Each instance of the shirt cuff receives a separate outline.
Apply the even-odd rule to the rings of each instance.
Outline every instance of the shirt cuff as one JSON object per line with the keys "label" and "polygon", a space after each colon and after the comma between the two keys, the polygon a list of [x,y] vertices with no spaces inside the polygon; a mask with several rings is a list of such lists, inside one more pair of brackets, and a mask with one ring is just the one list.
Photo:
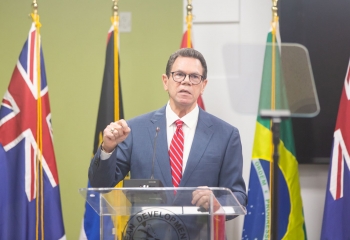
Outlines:
{"label": "shirt cuff", "polygon": [[101,145],[100,160],[108,160],[106,159],[110,158],[111,154],[115,151],[114,150],[110,153],[105,152],[102,147],[102,145]]}

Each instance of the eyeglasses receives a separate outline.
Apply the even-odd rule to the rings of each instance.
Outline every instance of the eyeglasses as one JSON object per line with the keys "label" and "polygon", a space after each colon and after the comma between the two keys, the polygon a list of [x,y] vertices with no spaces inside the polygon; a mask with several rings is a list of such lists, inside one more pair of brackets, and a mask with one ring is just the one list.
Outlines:
{"label": "eyeglasses", "polygon": [[193,85],[197,85],[198,84],[203,80],[203,76],[202,76],[198,74],[186,74],[182,72],[178,71],[176,72],[171,72],[173,80],[176,82],[180,82],[184,81],[187,75],[189,76],[189,80]]}

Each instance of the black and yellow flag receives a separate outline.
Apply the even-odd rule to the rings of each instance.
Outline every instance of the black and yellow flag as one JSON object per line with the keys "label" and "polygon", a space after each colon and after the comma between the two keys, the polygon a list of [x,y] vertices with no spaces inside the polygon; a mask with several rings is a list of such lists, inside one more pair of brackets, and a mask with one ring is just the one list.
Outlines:
{"label": "black and yellow flag", "polygon": [[95,133],[93,153],[95,153],[100,145],[102,141],[102,137],[103,131],[107,125],[113,122],[124,118],[121,89],[120,84],[119,64],[118,51],[115,57],[115,40],[116,36],[113,26],[108,33],[106,55],[104,72],[98,114]]}
{"label": "black and yellow flag", "polygon": [[[99,105],[96,126],[94,139],[93,154],[96,153],[102,142],[103,131],[107,125],[113,122],[124,118],[121,87],[120,82],[120,75],[119,71],[120,67],[119,61],[118,42],[118,31],[117,24],[114,24],[112,18],[112,26],[108,32],[106,53],[104,73]],[[87,202],[85,208],[83,231],[81,235],[85,235],[87,239],[99,239],[100,235],[100,217],[91,207]],[[121,232],[129,218],[126,216],[119,216],[117,219],[113,217],[110,221],[104,220],[105,229],[110,228],[115,231],[104,232],[104,239],[121,239]],[[122,181],[115,186],[116,187],[122,187]],[[121,203],[118,204],[127,204],[126,199]],[[89,183],[87,187],[91,187]],[[118,199],[122,199],[121,197],[117,197]]]}

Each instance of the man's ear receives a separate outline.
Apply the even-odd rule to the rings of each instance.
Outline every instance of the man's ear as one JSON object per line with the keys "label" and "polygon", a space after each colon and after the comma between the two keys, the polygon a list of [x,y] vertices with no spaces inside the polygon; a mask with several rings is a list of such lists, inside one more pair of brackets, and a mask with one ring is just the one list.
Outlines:
{"label": "man's ear", "polygon": [[168,91],[168,80],[169,80],[166,74],[163,74],[162,77],[163,86],[165,91]]}
{"label": "man's ear", "polygon": [[201,96],[202,95],[206,86],[208,82],[208,80],[206,79],[204,80],[203,80],[201,92]]}

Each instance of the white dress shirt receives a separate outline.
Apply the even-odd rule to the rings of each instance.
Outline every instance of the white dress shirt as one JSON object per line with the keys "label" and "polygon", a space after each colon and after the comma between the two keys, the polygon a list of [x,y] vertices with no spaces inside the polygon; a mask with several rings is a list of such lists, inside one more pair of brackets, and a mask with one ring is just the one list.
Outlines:
{"label": "white dress shirt", "polygon": [[184,139],[183,162],[182,173],[184,173],[191,148],[196,128],[198,120],[199,110],[198,105],[190,112],[181,118],[178,117],[173,111],[170,106],[168,101],[168,103],[166,107],[166,118],[167,134],[168,150],[170,147],[170,145],[174,134],[176,129],[176,126],[175,121],[179,119],[183,121],[184,122],[183,127]]}

